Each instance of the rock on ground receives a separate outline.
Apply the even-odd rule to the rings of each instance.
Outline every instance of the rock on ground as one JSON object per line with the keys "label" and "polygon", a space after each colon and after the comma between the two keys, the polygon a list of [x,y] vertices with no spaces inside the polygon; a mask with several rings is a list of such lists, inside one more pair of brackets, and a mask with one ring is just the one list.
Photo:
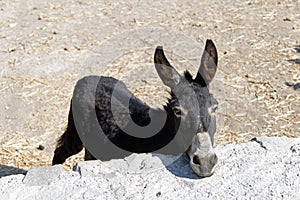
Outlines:
{"label": "rock on ground", "polygon": [[249,143],[221,146],[217,146],[216,150],[219,157],[219,162],[214,175],[207,178],[200,179],[192,172],[185,155],[180,156],[175,162],[165,167],[172,157],[163,155],[147,154],[134,154],[124,159],[105,162],[97,161],[81,162],[74,167],[74,171],[64,171],[60,165],[50,167],[46,166],[33,168],[28,171],[26,175],[21,174],[6,176],[0,174],[0,199],[299,199],[300,195],[300,138],[272,137],[261,137],[252,139]]}

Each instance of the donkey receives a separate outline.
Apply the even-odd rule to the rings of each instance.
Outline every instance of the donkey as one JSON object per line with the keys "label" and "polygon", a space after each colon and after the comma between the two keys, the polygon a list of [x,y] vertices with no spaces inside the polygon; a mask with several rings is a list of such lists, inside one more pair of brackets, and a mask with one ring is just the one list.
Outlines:
{"label": "donkey", "polygon": [[[69,112],[67,129],[59,139],[53,157],[52,164],[62,164],[69,157],[79,152],[85,147],[85,160],[92,160],[96,159],[107,160],[124,157],[133,153],[143,153],[154,152],[177,155],[184,152],[188,155],[192,169],[200,177],[207,177],[212,175],[218,160],[213,148],[214,136],[216,129],[216,121],[215,112],[218,105],[217,101],[209,91],[209,85],[214,77],[217,69],[218,56],[216,48],[212,40],[207,40],[198,72],[195,78],[186,70],[182,76],[173,68],[167,59],[161,46],[157,47],[154,54],[154,62],[156,70],[163,83],[171,89],[170,97],[163,108],[152,108],[137,98],[128,90],[123,82],[112,77],[96,76],[87,76],[78,81],[74,90]],[[153,123],[152,129],[148,127]]]}

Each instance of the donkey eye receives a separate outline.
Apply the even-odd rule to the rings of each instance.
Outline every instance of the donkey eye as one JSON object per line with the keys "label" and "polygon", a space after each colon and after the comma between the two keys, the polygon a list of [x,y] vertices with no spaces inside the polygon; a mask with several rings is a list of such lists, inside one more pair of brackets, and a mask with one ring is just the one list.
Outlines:
{"label": "donkey eye", "polygon": [[216,104],[212,106],[212,112],[215,112],[218,108],[218,104]]}
{"label": "donkey eye", "polygon": [[173,111],[176,116],[181,116],[181,111],[180,107],[175,107],[174,106]]}

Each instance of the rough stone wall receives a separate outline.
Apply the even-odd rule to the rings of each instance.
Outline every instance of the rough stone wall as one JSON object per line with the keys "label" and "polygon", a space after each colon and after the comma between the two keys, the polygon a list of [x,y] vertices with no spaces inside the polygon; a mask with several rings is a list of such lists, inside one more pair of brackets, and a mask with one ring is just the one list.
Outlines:
{"label": "rough stone wall", "polygon": [[171,158],[170,156],[150,154],[134,154],[124,159],[105,162],[98,161],[80,162],[75,166],[73,171],[65,171],[61,165],[30,168],[26,175],[20,174],[0,177],[0,199],[251,199],[296,199],[300,197],[300,138],[293,139],[284,137],[258,137],[247,143],[233,145],[217,146],[216,150],[219,157],[219,162],[214,175],[207,178],[200,179],[192,172],[185,155],[180,156],[177,160],[168,166],[164,166]]}

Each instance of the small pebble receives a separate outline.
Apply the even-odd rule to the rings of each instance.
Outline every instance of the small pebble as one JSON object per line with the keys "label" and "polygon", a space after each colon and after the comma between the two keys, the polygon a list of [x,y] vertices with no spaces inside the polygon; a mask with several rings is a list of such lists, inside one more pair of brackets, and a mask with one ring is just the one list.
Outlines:
{"label": "small pebble", "polygon": [[288,18],[284,18],[283,21],[290,21],[292,20]]}
{"label": "small pebble", "polygon": [[36,148],[39,150],[44,150],[45,147],[42,145],[40,145]]}

